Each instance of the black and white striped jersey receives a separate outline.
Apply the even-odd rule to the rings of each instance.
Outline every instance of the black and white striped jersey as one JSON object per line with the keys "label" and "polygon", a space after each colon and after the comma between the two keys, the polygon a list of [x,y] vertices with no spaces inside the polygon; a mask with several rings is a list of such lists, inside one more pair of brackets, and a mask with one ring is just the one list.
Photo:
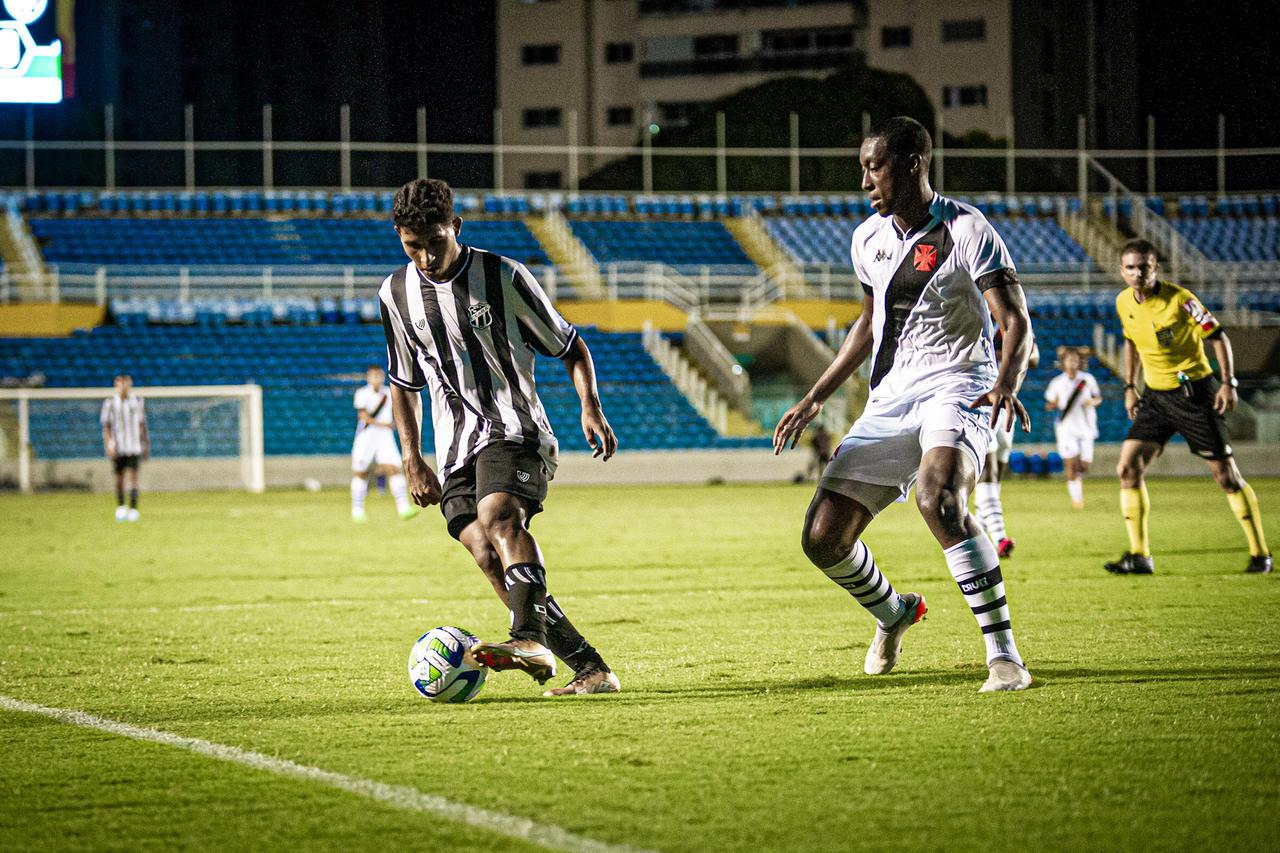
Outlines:
{"label": "black and white striped jersey", "polygon": [[389,380],[404,389],[429,391],[439,473],[442,480],[492,441],[513,441],[538,450],[551,477],[556,467],[558,446],[534,384],[534,352],[562,358],[578,336],[575,328],[560,315],[535,279],[522,264],[495,254],[465,246],[458,271],[448,282],[429,281],[411,261],[384,281],[379,292],[380,310],[386,338]]}
{"label": "black and white striped jersey", "polygon": [[100,423],[109,430],[110,435],[115,444],[115,455],[120,456],[136,456],[143,454],[143,429],[145,422],[144,401],[134,394],[122,398],[119,394],[114,394],[103,401],[100,417]]}

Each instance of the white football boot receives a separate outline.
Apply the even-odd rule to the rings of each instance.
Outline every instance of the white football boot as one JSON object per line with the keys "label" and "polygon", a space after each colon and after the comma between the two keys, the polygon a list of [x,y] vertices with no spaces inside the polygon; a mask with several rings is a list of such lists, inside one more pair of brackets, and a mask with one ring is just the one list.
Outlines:
{"label": "white football boot", "polygon": [[907,630],[914,624],[924,618],[927,612],[926,602],[922,594],[914,593],[906,593],[901,596],[907,611],[894,625],[887,628],[880,626],[878,622],[875,634],[866,655],[863,672],[870,675],[881,675],[889,673],[896,664],[901,651],[902,639]]}
{"label": "white football boot", "polygon": [[131,522],[137,522],[140,518],[140,512],[135,508],[130,508],[127,512],[126,517],[126,521]]}
{"label": "white football boot", "polygon": [[989,676],[980,689],[980,693],[1026,690],[1032,683],[1032,679],[1026,667],[1007,659],[1001,658],[989,662]]}
{"label": "white football boot", "polygon": [[127,521],[128,508],[124,506],[118,506],[115,511],[115,520],[118,522]]}

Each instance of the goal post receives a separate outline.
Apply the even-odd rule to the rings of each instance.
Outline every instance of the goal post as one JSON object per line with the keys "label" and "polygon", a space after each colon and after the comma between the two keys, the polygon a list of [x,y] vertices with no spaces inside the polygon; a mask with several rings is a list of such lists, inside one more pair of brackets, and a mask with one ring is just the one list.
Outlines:
{"label": "goal post", "polygon": [[[261,385],[133,386],[131,393],[146,401],[147,421],[153,459],[179,459],[202,461],[238,457],[239,483],[248,491],[258,493],[265,489],[264,433]],[[0,388],[0,440],[8,434],[17,440],[3,441],[4,457],[16,460],[18,488],[24,492],[34,491],[33,469],[37,459],[68,462],[102,458],[99,412],[102,402],[114,393],[112,387],[76,388]]]}

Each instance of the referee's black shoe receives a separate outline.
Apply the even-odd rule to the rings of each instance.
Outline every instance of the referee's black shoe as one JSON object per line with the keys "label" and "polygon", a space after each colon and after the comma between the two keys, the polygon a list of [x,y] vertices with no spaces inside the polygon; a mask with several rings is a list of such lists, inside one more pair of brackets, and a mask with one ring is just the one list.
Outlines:
{"label": "referee's black shoe", "polygon": [[1250,562],[1246,569],[1246,573],[1268,574],[1272,572],[1273,564],[1273,559],[1271,554],[1252,556]]}
{"label": "referee's black shoe", "polygon": [[1114,562],[1105,563],[1104,568],[1113,574],[1130,575],[1150,575],[1154,573],[1154,562],[1152,557],[1126,552],[1120,559]]}

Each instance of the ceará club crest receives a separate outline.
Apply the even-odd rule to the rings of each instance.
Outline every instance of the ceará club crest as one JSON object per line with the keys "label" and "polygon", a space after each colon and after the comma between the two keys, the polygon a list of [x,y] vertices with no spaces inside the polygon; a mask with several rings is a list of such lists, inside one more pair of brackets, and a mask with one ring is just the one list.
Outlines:
{"label": "cear\u00e1 club crest", "polygon": [[469,316],[469,322],[472,327],[478,329],[488,328],[492,322],[492,314],[490,306],[487,302],[482,301],[470,306],[468,310]]}

